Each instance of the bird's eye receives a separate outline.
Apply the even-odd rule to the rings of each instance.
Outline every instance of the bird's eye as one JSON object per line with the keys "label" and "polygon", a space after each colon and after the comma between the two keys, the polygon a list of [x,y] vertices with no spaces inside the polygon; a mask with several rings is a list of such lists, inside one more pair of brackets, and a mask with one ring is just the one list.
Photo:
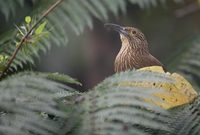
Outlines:
{"label": "bird's eye", "polygon": [[132,34],[136,34],[136,31],[134,30],[133,29]]}

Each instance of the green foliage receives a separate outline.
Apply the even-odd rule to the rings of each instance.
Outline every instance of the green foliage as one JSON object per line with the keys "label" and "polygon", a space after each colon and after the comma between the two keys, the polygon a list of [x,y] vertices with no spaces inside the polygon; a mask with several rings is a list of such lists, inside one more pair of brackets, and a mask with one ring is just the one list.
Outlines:
{"label": "green foliage", "polygon": [[[143,87],[129,86],[122,86],[118,85],[121,81],[136,82],[169,82],[173,81],[163,74],[142,71],[138,72],[134,71],[127,71],[108,78],[101,83],[92,90],[86,93],[79,93],[75,90],[66,84],[71,83],[80,85],[80,83],[66,75],[55,73],[23,72],[10,76],[0,82],[0,107],[1,111],[0,122],[0,134],[4,135],[17,134],[43,135],[72,134],[70,135],[86,134],[90,135],[97,134],[111,134],[115,135],[128,134],[143,134],[147,135],[152,134],[199,134],[199,98],[194,102],[181,108],[177,108],[176,112],[168,111],[144,101],[145,98],[161,101],[152,95],[155,91],[163,91],[160,89],[151,89]],[[162,2],[165,0],[129,0],[125,1],[119,0],[65,0],[56,11],[49,15],[47,19],[38,26],[31,34],[25,43],[22,50],[18,54],[11,66],[10,70],[14,69],[18,71],[18,67],[24,68],[24,64],[34,64],[33,57],[39,57],[39,50],[46,52],[50,47],[52,42],[58,45],[65,45],[68,40],[71,36],[78,35],[83,32],[85,27],[92,28],[92,16],[102,20],[108,20],[108,12],[112,12],[116,17],[120,11],[126,13],[126,6],[127,2],[137,4],[142,8],[147,8],[151,6],[156,6],[158,1]],[[12,55],[18,44],[35,20],[30,17],[25,17],[25,23],[18,27],[11,37],[1,40],[0,47],[0,61],[3,66],[7,61],[8,56]],[[198,68],[199,70],[199,40],[188,52],[188,54],[184,54],[178,68],[185,73],[187,72],[199,77]],[[11,14],[14,15],[17,5],[23,6],[26,0],[10,1],[0,1],[0,2],[0,10],[5,16],[8,19]],[[47,39],[46,30],[50,34]],[[192,61],[187,60],[192,59]]]}
{"label": "green foliage", "polygon": [[[68,80],[70,84],[72,79],[67,76],[61,75],[63,79],[61,79],[59,74],[53,74],[53,76],[48,79],[52,74],[46,73],[23,72],[12,76],[0,82],[0,106],[1,110],[0,125],[0,133],[3,135],[15,134],[46,135],[52,134],[53,135],[67,134],[76,135],[84,133],[89,135],[98,134],[111,134],[116,135],[127,134],[143,134],[147,135],[154,134],[167,134],[198,133],[199,113],[199,99],[184,108],[179,109],[179,113],[172,113],[162,109],[152,104],[145,102],[142,98],[151,98],[156,100],[160,100],[151,95],[156,91],[162,91],[158,89],[150,89],[142,87],[126,86],[119,86],[118,83],[123,81],[138,82],[157,81],[161,82],[172,81],[167,77],[159,73],[155,73],[143,71],[139,72],[133,71],[129,71],[109,77],[92,90],[87,93],[79,93],[67,86],[59,83]],[[51,81],[52,78],[60,82],[55,82]]]}
{"label": "green foliage", "polygon": [[48,74],[44,74],[44,76],[48,78],[49,79],[50,79],[64,83],[70,83],[79,85],[83,85],[81,83],[76,80],[72,78],[67,75],[56,73],[50,73]]}
{"label": "green foliage", "polygon": [[0,55],[0,71],[2,71],[5,67],[6,64],[8,60],[8,56],[6,55]]}
{"label": "green foliage", "polygon": [[[45,30],[45,27],[47,22],[45,21],[42,23],[37,27],[31,33],[25,40],[22,47],[20,52],[17,55],[15,59],[10,68],[10,70],[16,70],[20,67],[21,68],[23,68],[23,64],[25,64],[29,63],[34,64],[33,56],[34,57],[39,57],[39,51],[41,50],[46,51],[46,50],[45,46],[39,43],[42,39],[43,38],[48,38],[48,31]],[[17,32],[13,33],[13,35],[11,39],[4,41],[3,40],[0,44],[1,48],[0,53],[8,57],[8,56],[11,57],[14,51],[19,45],[19,44],[24,36],[26,35],[31,28],[34,23],[36,23],[35,19],[31,19],[30,15],[29,17],[25,17],[25,23],[21,26],[16,26],[17,30]],[[2,66],[3,67],[5,67],[6,63],[5,61]],[[4,68],[1,69],[1,70],[2,71]]]}
{"label": "green foliage", "polygon": [[5,0],[0,0],[0,10],[3,14],[5,17],[7,21],[8,19],[11,15],[14,16],[15,14],[16,9],[17,11],[17,7],[21,7],[24,6],[24,0],[17,0],[15,1],[11,0],[3,1]]}
{"label": "green foliage", "polygon": [[35,31],[35,34],[38,35],[42,34],[43,30],[44,30],[47,23],[48,22],[44,22],[40,25],[39,26]]}
{"label": "green foliage", "polygon": [[[123,81],[135,82],[148,81],[153,81],[151,80],[162,82],[170,79],[158,73],[130,71],[126,71],[128,72],[120,73],[108,78],[101,83],[91,91],[84,95],[82,104],[86,111],[83,115],[83,121],[81,126],[79,130],[75,129],[73,134],[79,134],[84,133],[89,135],[96,134],[107,134],[120,135],[125,134],[129,135],[134,134],[151,134],[163,132],[163,133],[167,133],[169,129],[168,125],[166,124],[169,120],[169,113],[165,110],[144,101],[143,98],[151,98],[155,100],[159,100],[151,94],[159,89],[150,89],[142,87],[120,86],[118,84]],[[141,81],[141,77],[143,78]]]}
{"label": "green foliage", "polygon": [[[44,135],[49,134],[63,134],[59,132],[74,134],[80,134],[84,133],[89,135],[98,134],[132,134],[134,133],[147,134],[155,132],[168,132],[168,125],[166,124],[169,120],[169,113],[166,111],[158,107],[148,103],[141,99],[143,97],[150,97],[154,98],[151,93],[155,91],[155,89],[150,90],[145,88],[118,86],[116,84],[121,81],[129,75],[131,77],[126,80],[134,81],[141,81],[139,76],[143,76],[149,81],[156,78],[164,78],[160,81],[164,81],[168,79],[160,74],[154,74],[147,72],[140,72],[130,71],[132,72],[121,73],[120,75],[116,75],[107,79],[101,84],[89,92],[80,94],[69,87],[65,85],[48,80],[50,74],[28,72],[20,73],[7,78],[0,83],[1,101],[0,106],[2,113],[0,120],[1,121],[0,128],[1,134],[11,134],[14,132],[17,134],[40,134]],[[69,80],[70,84],[72,79],[67,76],[62,76],[63,79],[61,80],[59,74],[52,74],[55,81],[56,76],[59,75],[57,81]],[[43,112],[56,116],[55,119],[52,119],[45,117]]]}
{"label": "green foliage", "polygon": [[32,19],[31,18],[30,16],[26,16],[25,18],[25,22],[28,24],[30,24]]}
{"label": "green foliage", "polygon": [[66,95],[70,96],[76,93],[73,89],[65,85],[48,80],[46,77],[48,74],[43,73],[23,72],[25,73],[20,73],[12,76],[0,82],[0,106],[1,110],[0,125],[0,133],[3,135],[18,134],[16,135],[29,134],[38,134],[36,135],[53,134],[51,135],[57,134],[62,126],[63,125],[59,125],[58,120],[48,119],[42,116],[42,112],[53,115],[57,117],[62,120],[66,119],[68,116],[67,112],[60,106],[61,102],[58,102],[59,98],[58,94]]}
{"label": "green foliage", "polygon": [[185,134],[192,135],[196,135],[200,134],[200,124],[199,126],[200,120],[200,116],[199,118],[200,110],[200,97],[198,97],[194,102],[189,105],[185,106],[185,107],[175,111],[178,113],[173,117],[173,118],[170,124],[171,124],[171,129],[172,127],[171,134],[174,135],[181,135]]}

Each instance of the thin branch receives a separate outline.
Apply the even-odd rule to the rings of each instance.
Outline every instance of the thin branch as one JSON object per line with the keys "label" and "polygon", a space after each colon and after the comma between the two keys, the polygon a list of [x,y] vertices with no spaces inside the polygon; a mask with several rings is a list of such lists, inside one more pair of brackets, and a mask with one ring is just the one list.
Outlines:
{"label": "thin branch", "polygon": [[1,76],[0,74],[0,79],[2,79],[7,70],[11,67],[10,66],[15,58],[17,54],[23,45],[23,44],[30,34],[40,23],[44,18],[58,6],[63,0],[57,0],[56,2],[47,9],[37,21],[30,29],[27,33],[20,41],[12,55],[9,60],[4,70],[3,69]]}

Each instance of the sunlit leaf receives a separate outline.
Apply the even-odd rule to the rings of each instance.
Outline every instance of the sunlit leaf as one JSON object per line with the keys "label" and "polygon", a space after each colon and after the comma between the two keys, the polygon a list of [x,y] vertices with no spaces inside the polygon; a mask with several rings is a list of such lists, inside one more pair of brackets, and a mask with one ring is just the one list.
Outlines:
{"label": "sunlit leaf", "polygon": [[47,23],[46,21],[44,22],[38,26],[39,27],[35,30],[35,34],[38,35],[42,33]]}
{"label": "sunlit leaf", "polygon": [[31,17],[30,16],[26,16],[25,18],[25,22],[28,24],[32,23],[31,22]]}
{"label": "sunlit leaf", "polygon": [[184,77],[177,73],[165,73],[162,67],[156,66],[152,66],[150,67],[145,67],[138,70],[136,71],[146,71],[163,74],[167,78],[171,79],[172,82],[168,82],[146,81],[131,82],[129,81],[123,81],[119,83],[120,86],[124,86],[141,87],[152,89],[153,88],[162,89],[163,91],[154,92],[153,95],[160,98],[162,100],[153,100],[146,98],[144,99],[148,102],[150,102],[159,106],[165,109],[169,109],[175,107],[185,104],[190,103],[198,96],[198,94],[191,85]]}

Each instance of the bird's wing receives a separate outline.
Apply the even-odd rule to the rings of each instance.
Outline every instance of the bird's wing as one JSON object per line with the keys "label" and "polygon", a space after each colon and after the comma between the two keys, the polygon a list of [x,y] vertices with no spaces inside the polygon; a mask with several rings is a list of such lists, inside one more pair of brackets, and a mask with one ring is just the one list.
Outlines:
{"label": "bird's wing", "polygon": [[160,66],[164,67],[164,65],[158,60],[153,56],[151,54],[148,54],[140,56],[139,60],[138,58],[139,63],[140,63],[138,68],[140,68],[150,66]]}

